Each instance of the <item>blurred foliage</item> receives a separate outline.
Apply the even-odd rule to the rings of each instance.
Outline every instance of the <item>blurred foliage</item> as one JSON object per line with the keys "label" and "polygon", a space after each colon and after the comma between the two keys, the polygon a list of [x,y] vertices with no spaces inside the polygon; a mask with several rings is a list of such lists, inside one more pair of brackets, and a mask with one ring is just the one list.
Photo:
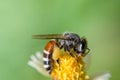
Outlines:
{"label": "blurred foliage", "polygon": [[48,80],[48,78],[40,74],[36,71],[27,65],[30,55],[34,54],[35,52],[40,50],[41,52],[44,48],[45,43],[46,44],[47,40],[34,40],[30,37],[34,34],[39,34],[58,33],[62,33],[66,31],[78,33],[81,36],[85,36],[88,40],[88,45],[91,50],[90,52],[92,59],[90,67],[88,71],[89,74],[94,74],[99,72],[108,71],[112,74],[112,76],[111,80],[118,80],[120,79],[119,74],[119,70],[120,64],[119,60],[120,52],[120,19],[120,1],[118,0],[0,0],[0,80]]}

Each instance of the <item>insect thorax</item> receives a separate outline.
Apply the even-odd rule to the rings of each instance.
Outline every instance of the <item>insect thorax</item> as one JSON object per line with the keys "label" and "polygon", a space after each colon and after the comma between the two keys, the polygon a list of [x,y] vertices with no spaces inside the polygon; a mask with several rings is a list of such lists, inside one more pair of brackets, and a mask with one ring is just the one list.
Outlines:
{"label": "insect thorax", "polygon": [[60,45],[64,47],[65,50],[70,51],[70,49],[75,48],[77,45],[78,44],[80,43],[80,38],[77,34],[73,33],[64,33],[63,35],[66,39],[61,40],[60,42],[61,44]]}

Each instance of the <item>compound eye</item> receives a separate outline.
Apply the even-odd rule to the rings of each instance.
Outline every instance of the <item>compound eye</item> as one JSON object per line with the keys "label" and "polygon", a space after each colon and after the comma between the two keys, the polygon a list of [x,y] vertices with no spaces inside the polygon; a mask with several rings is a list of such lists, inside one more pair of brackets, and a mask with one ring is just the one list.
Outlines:
{"label": "compound eye", "polygon": [[85,43],[83,42],[81,42],[79,46],[79,52],[82,53],[85,49]]}

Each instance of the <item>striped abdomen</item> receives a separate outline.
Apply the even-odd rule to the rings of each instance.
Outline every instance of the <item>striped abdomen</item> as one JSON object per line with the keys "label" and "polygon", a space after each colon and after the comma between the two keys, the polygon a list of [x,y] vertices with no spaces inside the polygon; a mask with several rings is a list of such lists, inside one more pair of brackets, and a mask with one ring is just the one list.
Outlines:
{"label": "striped abdomen", "polygon": [[48,42],[44,50],[43,55],[44,68],[47,70],[49,74],[51,73],[52,65],[52,54],[54,49],[55,41],[52,40]]}

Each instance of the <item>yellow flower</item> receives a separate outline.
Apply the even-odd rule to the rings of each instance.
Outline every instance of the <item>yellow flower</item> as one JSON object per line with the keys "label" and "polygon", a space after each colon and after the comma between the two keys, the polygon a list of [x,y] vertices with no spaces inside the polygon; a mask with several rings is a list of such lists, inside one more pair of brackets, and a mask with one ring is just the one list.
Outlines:
{"label": "yellow flower", "polygon": [[[63,51],[63,52],[59,54],[60,51],[58,47],[54,52],[53,54],[55,55],[59,55],[59,57],[57,57],[59,61],[59,62],[54,61],[53,65],[52,74],[51,74],[54,80],[85,80],[89,79],[88,75],[86,74],[84,65],[83,58],[82,56],[78,56],[74,55],[76,54],[73,50],[72,52],[72,56],[66,52]],[[55,57],[56,56],[53,56],[53,60]]]}
{"label": "yellow flower", "polygon": [[110,74],[109,73],[105,73],[100,75],[96,77],[94,77],[88,76],[85,70],[85,62],[83,60],[84,57],[82,55],[78,56],[74,54],[76,54],[72,49],[71,52],[72,54],[71,55],[64,51],[60,51],[60,49],[59,48],[55,49],[55,50],[52,57],[53,58],[52,69],[51,75],[48,74],[45,69],[44,69],[42,60],[41,53],[37,52],[35,56],[33,55],[31,56],[31,60],[27,63],[41,73],[45,75],[53,76],[52,77],[52,79],[55,80],[108,80],[110,78]]}

